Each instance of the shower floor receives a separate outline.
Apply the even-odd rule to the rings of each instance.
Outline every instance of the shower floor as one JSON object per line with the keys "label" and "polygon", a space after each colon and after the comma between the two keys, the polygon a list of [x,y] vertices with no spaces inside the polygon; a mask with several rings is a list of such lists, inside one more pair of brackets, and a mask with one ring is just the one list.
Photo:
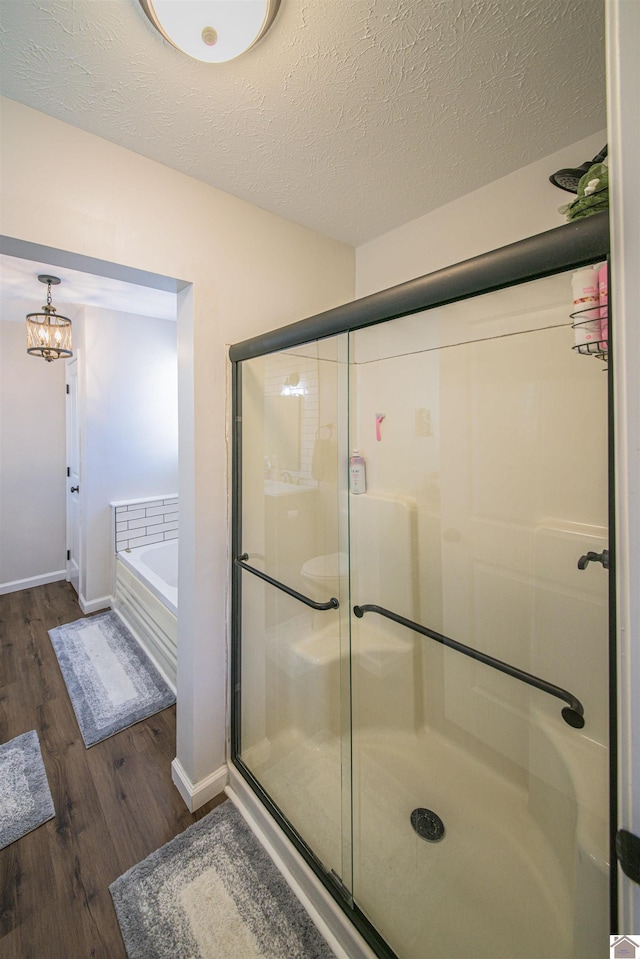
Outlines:
{"label": "shower floor", "polygon": [[[354,740],[353,871],[351,875],[349,834],[351,802],[348,779],[340,762],[340,739],[324,731],[303,742],[291,731],[271,743],[271,759],[252,770],[291,822],[329,870],[334,869],[353,892],[354,900],[401,959],[438,959],[451,954],[487,959],[598,959],[603,945],[596,936],[581,937],[579,952],[574,942],[574,912],[570,889],[550,842],[529,811],[527,793],[437,734],[369,733]],[[411,828],[410,813],[416,807],[429,807],[441,817],[445,826],[445,838],[436,844],[423,841]],[[342,816],[347,841],[343,845]]]}

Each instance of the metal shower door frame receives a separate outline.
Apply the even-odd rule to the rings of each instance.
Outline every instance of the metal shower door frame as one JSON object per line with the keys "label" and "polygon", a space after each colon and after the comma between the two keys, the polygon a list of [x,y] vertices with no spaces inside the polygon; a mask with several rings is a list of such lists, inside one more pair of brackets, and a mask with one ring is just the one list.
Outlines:
{"label": "metal shower door frame", "polygon": [[[229,355],[232,366],[232,498],[231,563],[232,601],[231,632],[231,762],[380,959],[398,959],[336,879],[327,874],[323,866],[240,758],[241,732],[241,645],[242,635],[241,608],[243,556],[242,531],[242,361],[392,320],[397,318],[583,267],[609,257],[609,215],[605,212],[567,224],[479,256],[231,346]],[[610,347],[608,376],[609,474],[609,548],[611,559],[609,574],[609,628],[610,886],[611,934],[617,931],[618,918],[616,852],[617,818],[617,718],[614,460],[612,351]]]}

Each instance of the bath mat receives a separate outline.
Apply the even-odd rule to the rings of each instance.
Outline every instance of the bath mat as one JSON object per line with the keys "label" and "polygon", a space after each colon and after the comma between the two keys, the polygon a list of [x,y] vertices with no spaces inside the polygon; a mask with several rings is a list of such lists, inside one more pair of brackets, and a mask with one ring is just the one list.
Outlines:
{"label": "bath mat", "polygon": [[112,883],[110,889],[129,959],[175,959],[182,956],[191,959],[334,959],[334,955],[265,851],[232,803],[228,800]]}
{"label": "bath mat", "polygon": [[49,633],[67,688],[86,747],[93,745],[173,704],[175,695],[115,612],[111,611],[51,629]]}
{"label": "bath mat", "polygon": [[19,736],[0,746],[0,849],[5,847],[54,817],[55,812],[36,731],[32,730]]}

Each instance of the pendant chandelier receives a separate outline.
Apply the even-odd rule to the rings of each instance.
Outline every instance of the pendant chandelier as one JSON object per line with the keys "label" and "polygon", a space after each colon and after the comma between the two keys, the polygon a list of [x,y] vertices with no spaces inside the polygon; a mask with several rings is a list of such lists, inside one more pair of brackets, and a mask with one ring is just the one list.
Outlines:
{"label": "pendant chandelier", "polygon": [[51,286],[60,284],[60,278],[49,275],[38,275],[38,281],[47,284],[47,303],[42,308],[42,312],[31,313],[26,315],[27,329],[27,353],[44,358],[48,362],[63,357],[72,357],[71,319],[57,314],[55,308],[52,304]]}

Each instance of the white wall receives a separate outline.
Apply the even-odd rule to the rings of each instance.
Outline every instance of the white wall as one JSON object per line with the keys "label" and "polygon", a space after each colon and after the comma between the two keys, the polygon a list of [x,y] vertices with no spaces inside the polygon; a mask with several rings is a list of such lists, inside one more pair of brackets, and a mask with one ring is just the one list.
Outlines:
{"label": "white wall", "polygon": [[451,265],[563,224],[567,221],[557,208],[571,199],[571,195],[553,186],[548,179],[551,174],[564,167],[575,167],[594,157],[607,141],[606,131],[602,131],[439,208],[357,248],[356,255],[356,295],[360,297]]}
{"label": "white wall", "polygon": [[92,608],[107,604],[112,591],[111,518],[109,503],[113,501],[176,493],[178,489],[178,437],[177,330],[175,322],[92,307],[84,307],[82,346],[79,351],[80,475],[80,506],[82,515],[80,596],[84,606]]}
{"label": "white wall", "polygon": [[[104,605],[111,593],[109,501],[178,491],[177,353],[176,323],[90,307],[68,309],[59,304],[59,310],[72,315],[74,350],[80,359],[82,460],[81,506],[83,517],[81,600],[89,609]],[[64,362],[47,362],[27,355],[25,323],[17,320],[38,305],[25,300],[0,322],[0,591],[9,591],[62,578],[66,575],[65,483],[66,461],[65,389]]]}
{"label": "white wall", "polygon": [[[4,317],[0,323],[0,593],[65,577],[65,395],[64,362],[48,362],[26,353],[26,322]],[[42,301],[36,300],[15,306],[22,317],[40,306]]]}
{"label": "white wall", "polygon": [[178,298],[178,347],[180,427],[180,605],[178,680],[178,758],[191,785],[202,781],[224,763],[227,671],[227,615],[229,568],[226,380],[227,344],[329,308],[351,299],[354,291],[354,250],[112,144],[10,100],[3,99],[0,157],[3,172],[0,197],[0,231],[8,236],[184,280],[191,284]]}

